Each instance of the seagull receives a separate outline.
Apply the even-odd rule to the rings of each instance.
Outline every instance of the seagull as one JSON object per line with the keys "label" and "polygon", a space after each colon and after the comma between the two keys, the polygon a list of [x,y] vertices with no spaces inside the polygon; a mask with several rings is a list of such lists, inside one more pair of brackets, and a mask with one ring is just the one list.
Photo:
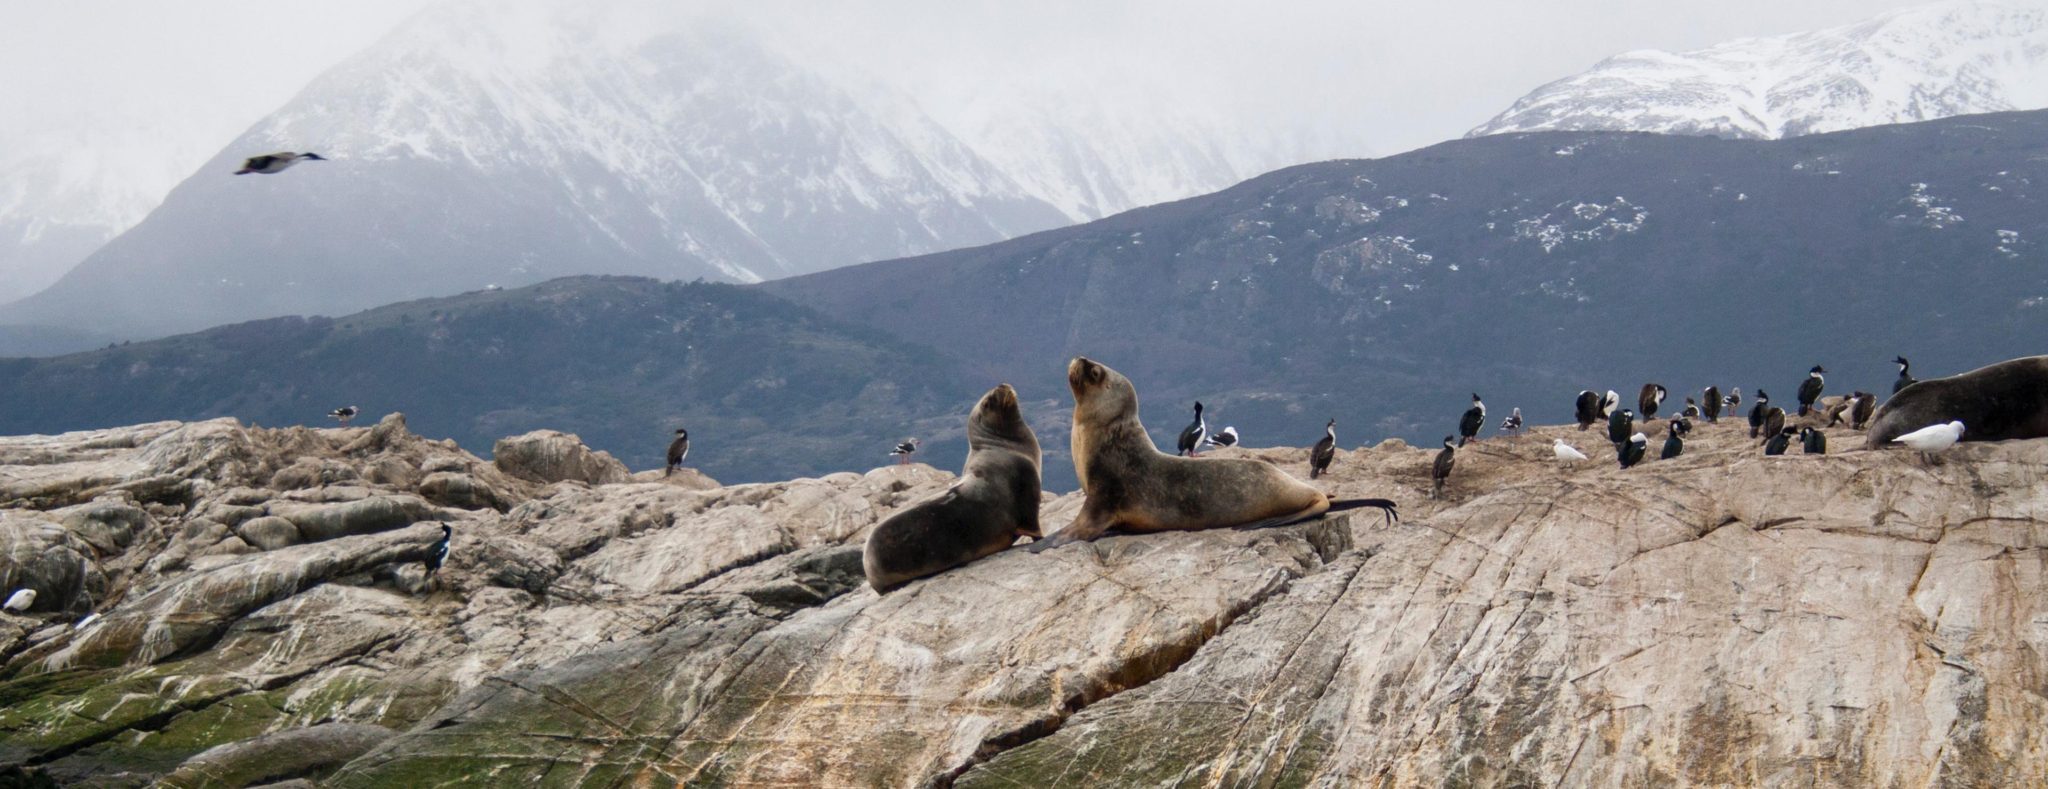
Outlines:
{"label": "seagull", "polygon": [[1225,447],[1234,446],[1239,443],[1239,435],[1233,426],[1226,426],[1223,430],[1204,439],[1205,446],[1220,446]]}
{"label": "seagull", "polygon": [[260,174],[275,174],[283,171],[300,161],[326,161],[326,159],[315,153],[297,153],[286,151],[250,157],[246,160],[242,168],[233,174],[239,175],[253,173]]}
{"label": "seagull", "polygon": [[351,405],[335,409],[329,412],[328,416],[338,420],[342,426],[347,426],[352,418],[359,414],[359,409],[355,406]]}
{"label": "seagull", "polygon": [[1960,421],[1952,421],[1946,424],[1939,424],[1926,427],[1905,434],[1893,439],[1893,443],[1900,443],[1922,453],[1924,457],[1947,450],[1959,441],[1965,430],[1964,424]]}
{"label": "seagull", "polygon": [[1562,439],[1555,439],[1553,445],[1554,454],[1561,464],[1567,465],[1588,459],[1587,457],[1575,448],[1568,444]]}
{"label": "seagull", "polygon": [[1501,424],[1500,429],[1505,432],[1519,432],[1523,425],[1523,419],[1520,412],[1519,407],[1514,407],[1509,416],[1505,418]]}
{"label": "seagull", "polygon": [[23,613],[33,606],[38,594],[36,590],[29,588],[21,588],[8,597],[4,605],[0,605],[5,611],[13,613]]}
{"label": "seagull", "polygon": [[911,455],[915,453],[921,445],[920,440],[914,437],[910,437],[903,442],[898,444],[889,454],[898,458],[898,465],[903,465],[908,463]]}

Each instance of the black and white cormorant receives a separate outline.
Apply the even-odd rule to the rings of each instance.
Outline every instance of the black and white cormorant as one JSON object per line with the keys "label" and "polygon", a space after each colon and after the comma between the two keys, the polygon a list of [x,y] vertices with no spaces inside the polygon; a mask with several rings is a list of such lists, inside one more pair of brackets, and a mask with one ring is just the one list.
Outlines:
{"label": "black and white cormorant", "polygon": [[1646,456],[1648,438],[1645,434],[1638,432],[1628,437],[1627,442],[1617,443],[1618,458],[1621,468],[1626,469],[1638,464]]}
{"label": "black and white cormorant", "polygon": [[1764,435],[1775,435],[1785,429],[1786,414],[1783,409],[1774,406],[1768,408],[1763,416],[1762,431]]}
{"label": "black and white cormorant", "polygon": [[1765,444],[1764,454],[1768,456],[1775,455],[1783,455],[1789,446],[1791,437],[1797,432],[1790,428],[1778,431],[1771,436]]}
{"label": "black and white cormorant", "polygon": [[1500,431],[1505,432],[1518,433],[1523,426],[1523,418],[1518,407],[1511,408],[1511,414],[1504,419],[1500,426]]}
{"label": "black and white cormorant", "polygon": [[1682,454],[1684,442],[1682,436],[1684,431],[1680,430],[1678,421],[1674,420],[1671,428],[1667,433],[1667,438],[1662,447],[1660,459],[1666,460],[1678,457]]}
{"label": "black and white cormorant", "polygon": [[1432,498],[1441,499],[1443,487],[1453,468],[1455,461],[1455,446],[1453,437],[1447,435],[1443,441],[1443,447],[1434,460],[1431,471],[1432,485]]}
{"label": "black and white cormorant", "polygon": [[1824,389],[1824,368],[1816,364],[1810,369],[1809,376],[1800,386],[1797,392],[1799,402],[1798,415],[1804,416],[1811,412],[1812,408]]}
{"label": "black and white cormorant", "polygon": [[1692,422],[1682,417],[1681,417],[1670,420],[1668,427],[1669,431],[1680,436],[1684,436],[1689,435],[1693,428]]}
{"label": "black and white cormorant", "polygon": [[1472,398],[1472,405],[1462,416],[1459,423],[1459,434],[1458,445],[1463,446],[1466,441],[1475,437],[1483,425],[1486,409],[1478,393],[1473,393]]}
{"label": "black and white cormorant", "polygon": [[1811,427],[1802,427],[1799,432],[1804,454],[1826,454],[1826,436],[1822,430]]}
{"label": "black and white cormorant", "polygon": [[1581,390],[1575,401],[1575,417],[1580,431],[1584,431],[1602,418],[1602,399],[1601,395],[1591,390]]}
{"label": "black and white cormorant", "polygon": [[889,454],[898,459],[898,465],[908,464],[912,455],[921,447],[921,441],[915,437],[910,437],[898,444]]}
{"label": "black and white cormorant", "polygon": [[1194,420],[1179,434],[1177,446],[1178,454],[1182,456],[1196,456],[1207,434],[1206,424],[1203,415],[1203,405],[1198,400],[1194,405]]}
{"label": "black and white cormorant", "polygon": [[1758,389],[1756,401],[1749,413],[1748,418],[1750,429],[1750,435],[1752,439],[1758,438],[1763,425],[1766,412],[1769,408],[1769,396],[1764,390]]}
{"label": "black and white cormorant", "polygon": [[359,409],[355,406],[351,405],[335,409],[329,412],[328,416],[338,420],[342,426],[347,426],[352,418],[359,414]]}
{"label": "black and white cormorant", "polygon": [[324,157],[314,153],[297,153],[286,151],[246,158],[243,168],[233,173],[237,175],[254,173],[259,174],[276,174],[301,161],[325,161]]}
{"label": "black and white cormorant", "polygon": [[1206,446],[1217,446],[1228,447],[1238,445],[1240,437],[1234,426],[1226,426],[1223,430],[1206,438],[1204,444]]}
{"label": "black and white cormorant", "polygon": [[665,476],[671,475],[685,460],[689,451],[689,442],[687,430],[678,428],[675,432],[673,440],[667,448]]}
{"label": "black and white cormorant", "polygon": [[1859,431],[1864,430],[1874,413],[1875,403],[1875,395],[1867,392],[1856,392],[1857,401],[1851,412],[1851,428]]}
{"label": "black and white cormorant", "polygon": [[1899,373],[1893,388],[1894,394],[1917,381],[1910,373],[1910,362],[1904,356],[1896,356],[1894,362],[1899,368]]}
{"label": "black and white cormorant", "polygon": [[1335,420],[1331,419],[1326,426],[1326,434],[1310,449],[1310,474],[1311,480],[1317,478],[1326,473],[1334,459],[1336,444],[1334,429]]}
{"label": "black and white cormorant", "polygon": [[1710,385],[1704,392],[1702,407],[1702,415],[1709,424],[1717,422],[1724,403],[1718,387]]}
{"label": "black and white cormorant", "polygon": [[441,524],[442,536],[432,547],[427,558],[423,560],[427,578],[433,578],[445,562],[449,554],[452,531],[451,527],[444,523]]}
{"label": "black and white cormorant", "polygon": [[1684,408],[1682,408],[1680,416],[1689,419],[1697,419],[1704,418],[1701,409],[1693,397],[1686,397]]}
{"label": "black and white cormorant", "polygon": [[1641,416],[1647,419],[1655,416],[1659,407],[1667,395],[1667,389],[1661,385],[1653,383],[1648,383],[1643,386],[1639,394],[1638,408]]}
{"label": "black and white cormorant", "polygon": [[1634,419],[1633,411],[1624,409],[1611,415],[1608,420],[1608,436],[1611,443],[1618,445],[1626,441],[1634,429],[1633,423]]}

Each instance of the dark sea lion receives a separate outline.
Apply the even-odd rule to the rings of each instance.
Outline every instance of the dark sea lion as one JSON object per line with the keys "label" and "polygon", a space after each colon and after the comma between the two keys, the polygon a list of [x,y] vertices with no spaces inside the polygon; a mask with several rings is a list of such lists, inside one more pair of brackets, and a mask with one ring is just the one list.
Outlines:
{"label": "dark sea lion", "polygon": [[2048,356],[2032,356],[2001,362],[1950,377],[1921,380],[1899,390],[1871,416],[1866,448],[1884,448],[1899,436],[1927,426],[1959,421],[1968,425],[1963,441],[1991,441],[2048,437]]}
{"label": "dark sea lion", "polygon": [[864,548],[863,563],[868,582],[877,592],[886,593],[911,581],[959,566],[1009,548],[1020,534],[1040,538],[1039,520],[1042,452],[1036,439],[1021,413],[1015,391],[1005,383],[984,394],[968,418],[969,453],[959,480],[946,491],[887,518],[872,531]]}
{"label": "dark sea lion", "polygon": [[1112,529],[1145,532],[1281,525],[1315,517],[1331,510],[1371,506],[1385,510],[1390,521],[1395,515],[1394,504],[1386,499],[1332,500],[1323,492],[1260,460],[1219,458],[1197,459],[1176,457],[1159,451],[1139,421],[1137,395],[1129,380],[1111,368],[1083,357],[1072,360],[1067,374],[1075,399],[1071,445],[1077,475],[1086,498],[1075,523],[1028,548],[1035,552],[1071,542],[1095,539]]}

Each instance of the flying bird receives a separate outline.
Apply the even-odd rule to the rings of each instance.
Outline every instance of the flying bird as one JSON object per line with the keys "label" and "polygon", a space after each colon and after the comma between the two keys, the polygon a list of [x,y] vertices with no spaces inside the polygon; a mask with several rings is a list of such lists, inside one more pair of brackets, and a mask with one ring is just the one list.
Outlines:
{"label": "flying bird", "polygon": [[1334,432],[1335,420],[1331,419],[1326,426],[1326,435],[1311,448],[1310,455],[1310,478],[1315,479],[1326,473],[1334,458],[1336,443]]}
{"label": "flying bird", "polygon": [[687,430],[678,428],[675,432],[673,440],[667,448],[665,477],[671,475],[685,460],[689,452],[689,442]]}
{"label": "flying bird", "polygon": [[359,409],[355,406],[351,405],[335,409],[329,412],[328,416],[338,420],[343,427],[349,425],[351,419],[359,414]]}
{"label": "flying bird", "polygon": [[908,464],[910,457],[921,447],[921,441],[915,437],[910,437],[897,445],[889,454],[898,458],[898,465]]}
{"label": "flying bird", "polygon": [[274,174],[279,173],[301,161],[326,161],[326,159],[315,153],[297,153],[287,151],[256,156],[246,159],[242,168],[233,174],[239,175],[253,173],[260,174]]}
{"label": "flying bird", "polygon": [[1194,419],[1180,434],[1178,440],[1178,454],[1182,456],[1196,456],[1207,434],[1206,424],[1203,415],[1203,405],[1197,400],[1194,404]]}

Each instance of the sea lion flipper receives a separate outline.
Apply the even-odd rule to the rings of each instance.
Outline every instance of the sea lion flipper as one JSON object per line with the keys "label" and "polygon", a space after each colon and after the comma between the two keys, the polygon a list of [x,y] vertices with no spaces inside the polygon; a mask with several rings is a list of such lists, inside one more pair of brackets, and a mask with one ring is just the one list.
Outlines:
{"label": "sea lion flipper", "polygon": [[1400,521],[1396,505],[1392,500],[1381,498],[1367,498],[1365,499],[1351,499],[1333,500],[1330,505],[1329,512],[1336,512],[1367,507],[1380,508],[1386,516],[1388,525]]}
{"label": "sea lion flipper", "polygon": [[1114,523],[1113,519],[1104,513],[1096,511],[1092,508],[1085,508],[1078,518],[1071,524],[1046,538],[1040,539],[1025,548],[1028,552],[1036,554],[1070,543],[1080,541],[1090,541],[1104,535]]}

